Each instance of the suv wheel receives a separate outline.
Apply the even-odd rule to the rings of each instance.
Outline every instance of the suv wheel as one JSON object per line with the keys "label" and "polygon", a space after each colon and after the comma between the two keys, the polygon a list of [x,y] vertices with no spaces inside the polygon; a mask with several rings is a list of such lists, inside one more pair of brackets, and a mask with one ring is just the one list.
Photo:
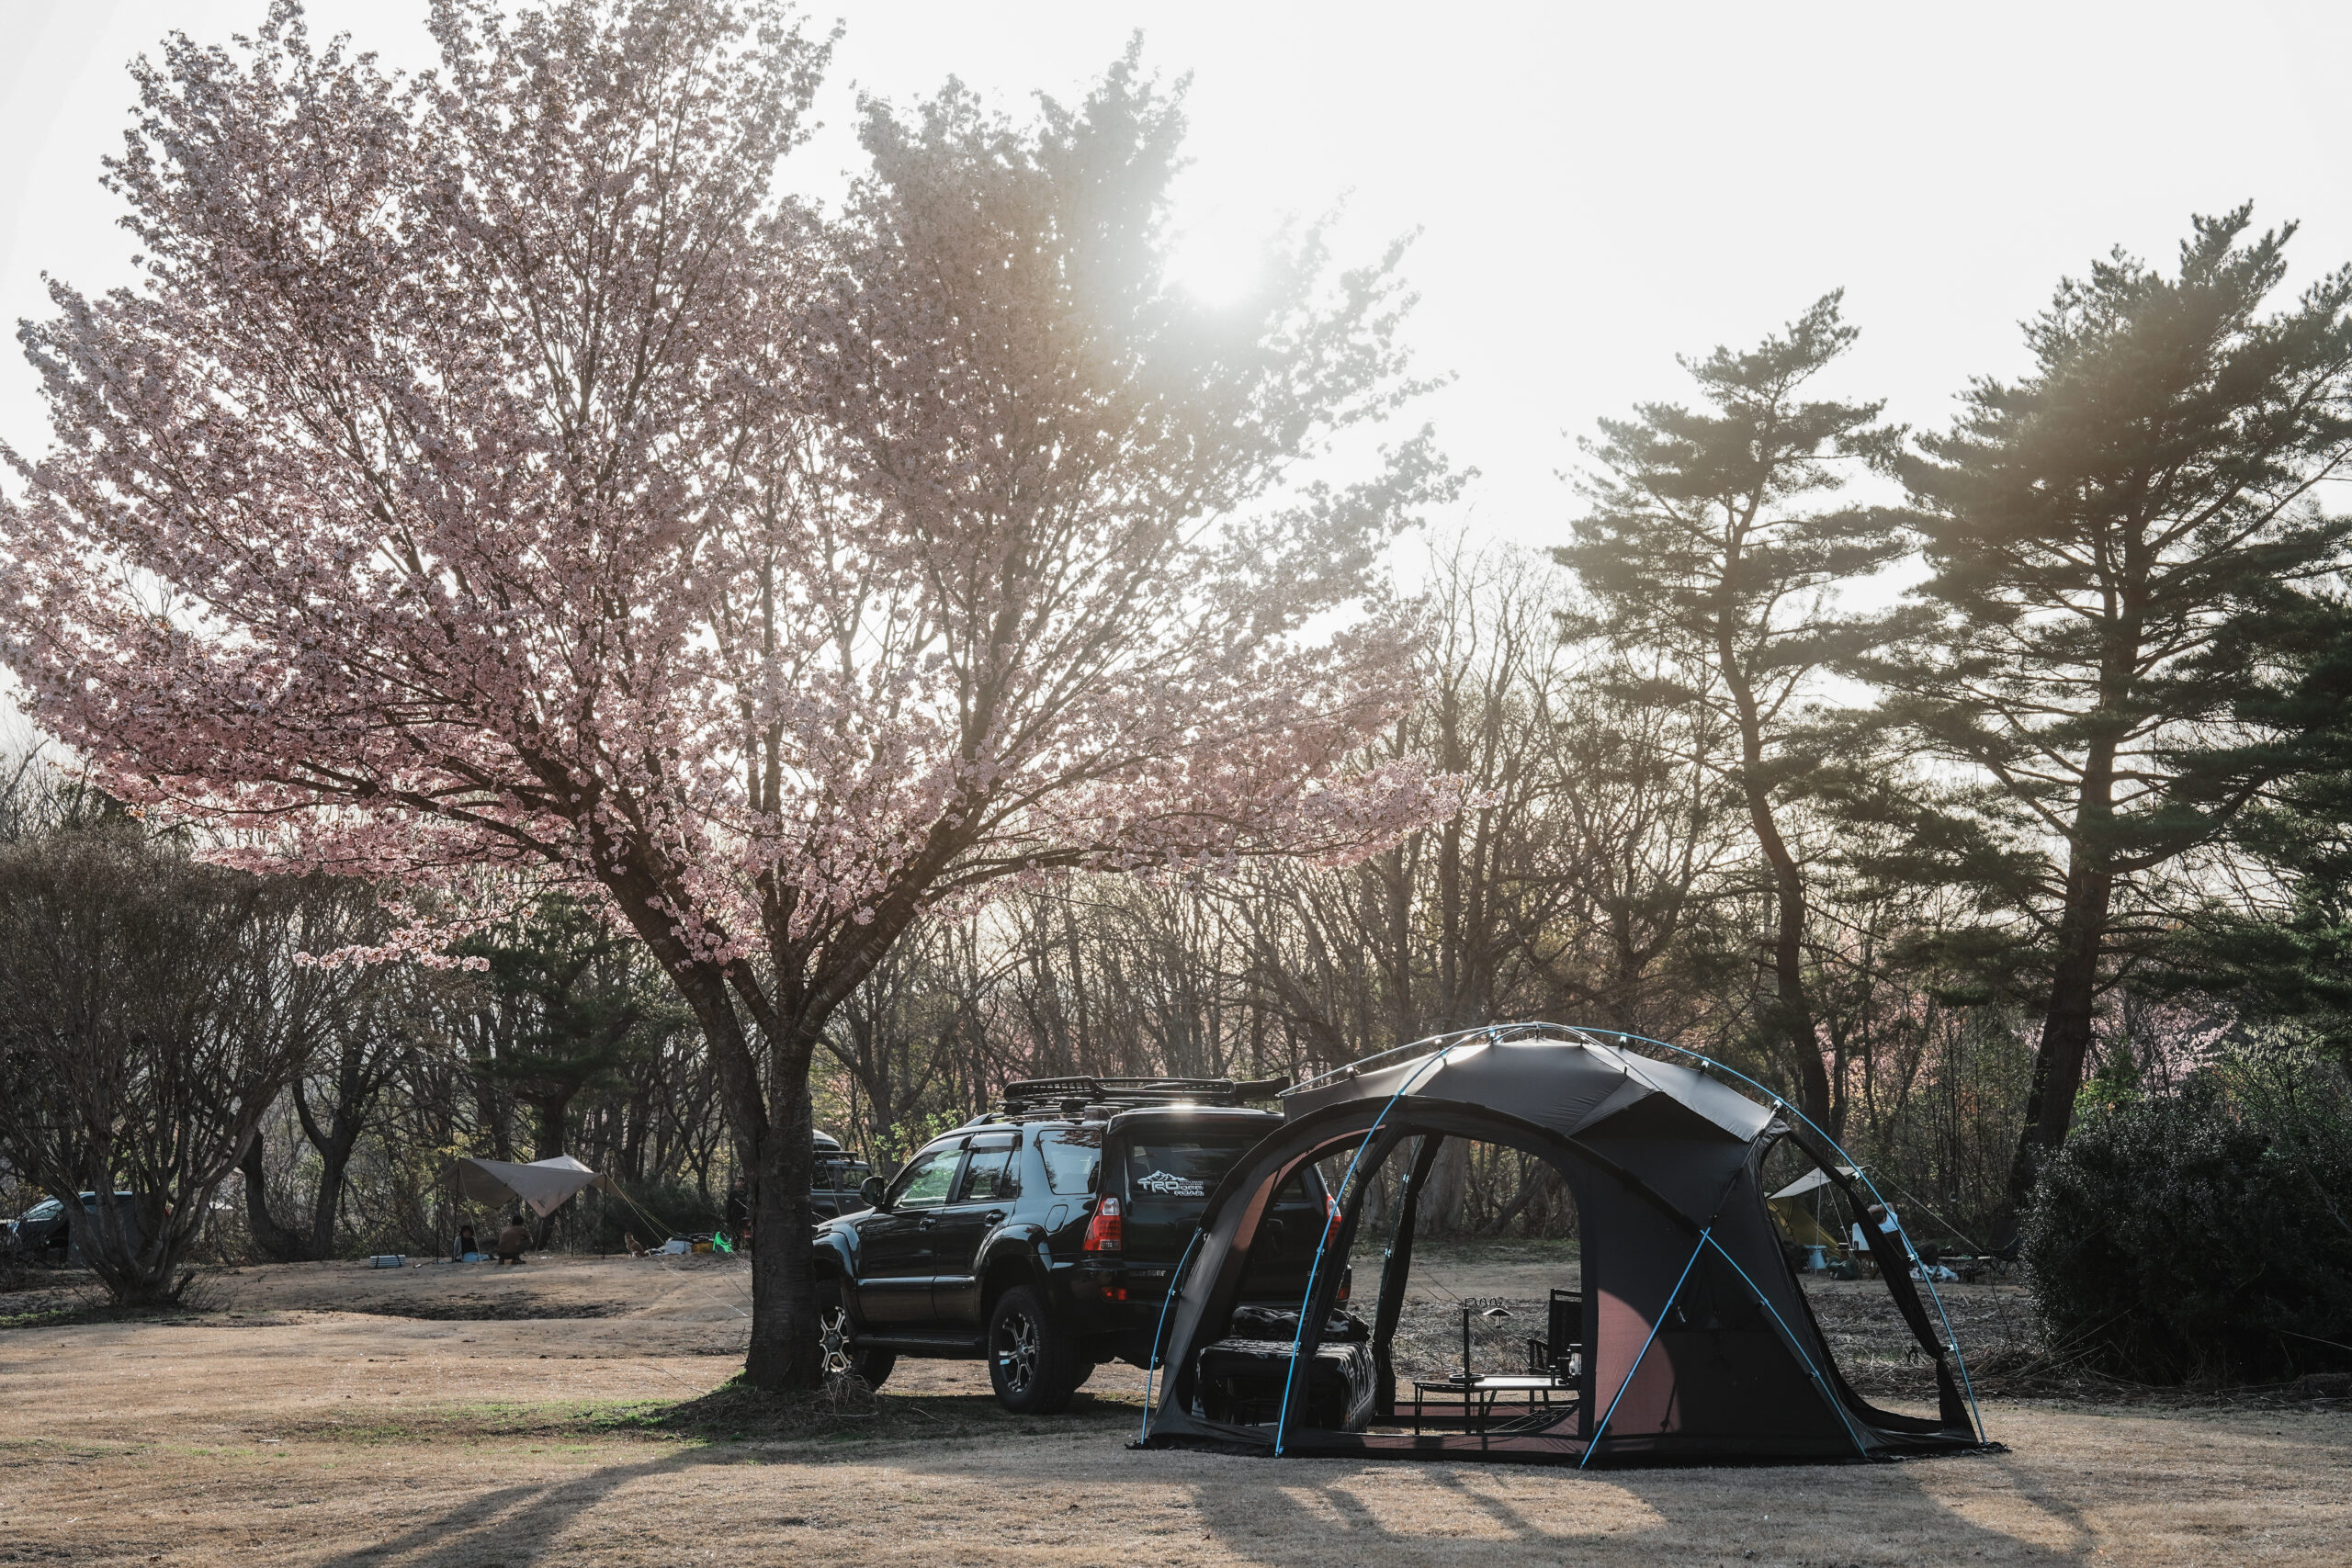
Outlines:
{"label": "suv wheel", "polygon": [[837,1281],[820,1281],[815,1288],[820,1372],[828,1380],[854,1372],[871,1387],[878,1388],[893,1369],[897,1357],[894,1351],[872,1348],[861,1349],[852,1346],[853,1325]]}
{"label": "suv wheel", "polygon": [[998,1300],[990,1314],[987,1346],[991,1381],[1001,1404],[1017,1414],[1053,1414],[1067,1408],[1077,1383],[1075,1348],[1069,1331],[1047,1311],[1036,1290],[1025,1285],[1008,1289]]}

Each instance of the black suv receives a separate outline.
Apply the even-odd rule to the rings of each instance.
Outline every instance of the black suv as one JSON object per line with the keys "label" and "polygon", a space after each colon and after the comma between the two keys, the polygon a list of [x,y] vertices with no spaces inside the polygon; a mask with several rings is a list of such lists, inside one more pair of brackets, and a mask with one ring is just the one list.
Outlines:
{"label": "black suv", "polygon": [[[1244,1152],[1282,1121],[1242,1102],[1272,1098],[1287,1081],[1057,1078],[1008,1084],[1001,1107],[924,1145],[887,1182],[872,1178],[865,1189],[872,1208],[823,1222],[816,1232],[820,1319],[826,1369],[881,1383],[900,1355],[988,1359],[999,1401],[1019,1414],[1057,1412],[1102,1362],[1148,1363],[1171,1272],[1191,1242],[1209,1192]],[[1296,1310],[1317,1244],[1336,1213],[1318,1173],[1306,1166],[1283,1186],[1273,1212],[1272,1244],[1253,1253],[1243,1295]]]}
{"label": "black suv", "polygon": [[[812,1210],[821,1220],[865,1209],[870,1205],[859,1194],[865,1179],[872,1175],[872,1168],[841,1145],[838,1139],[820,1130],[813,1134],[813,1168],[810,1199]],[[730,1214],[730,1223],[741,1224]]]}

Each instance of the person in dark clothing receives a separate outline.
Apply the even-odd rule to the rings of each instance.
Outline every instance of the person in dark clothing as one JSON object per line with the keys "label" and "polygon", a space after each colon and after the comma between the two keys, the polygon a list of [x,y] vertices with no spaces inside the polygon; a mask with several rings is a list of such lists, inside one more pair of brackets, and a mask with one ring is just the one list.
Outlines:
{"label": "person in dark clothing", "polygon": [[522,1254],[529,1244],[529,1234],[523,1222],[523,1217],[519,1210],[509,1224],[501,1231],[497,1239],[497,1259],[500,1265],[510,1264],[519,1265],[524,1261]]}
{"label": "person in dark clothing", "polygon": [[731,1185],[725,1202],[725,1222],[727,1233],[732,1245],[739,1250],[748,1251],[750,1247],[750,1207],[746,1183],[739,1177]]}
{"label": "person in dark clothing", "polygon": [[469,1223],[461,1225],[453,1252],[453,1260],[463,1261],[467,1257],[479,1253],[481,1249],[474,1229]]}

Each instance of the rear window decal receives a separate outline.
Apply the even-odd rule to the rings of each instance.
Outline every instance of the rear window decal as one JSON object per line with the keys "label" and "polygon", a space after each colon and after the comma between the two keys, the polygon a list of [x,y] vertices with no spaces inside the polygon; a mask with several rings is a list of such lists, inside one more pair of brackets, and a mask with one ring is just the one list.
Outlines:
{"label": "rear window decal", "polygon": [[1206,1189],[1204,1180],[1181,1177],[1164,1171],[1156,1171],[1136,1181],[1136,1185],[1142,1190],[1160,1196],[1205,1196]]}

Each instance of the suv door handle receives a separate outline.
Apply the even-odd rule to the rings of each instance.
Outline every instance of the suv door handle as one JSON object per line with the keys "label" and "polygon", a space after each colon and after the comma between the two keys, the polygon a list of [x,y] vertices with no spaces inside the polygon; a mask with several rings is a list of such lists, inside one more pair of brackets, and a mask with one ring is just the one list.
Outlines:
{"label": "suv door handle", "polygon": [[988,1211],[984,1216],[985,1222],[992,1225],[1002,1222],[1006,1216],[1006,1211],[999,1209]]}
{"label": "suv door handle", "polygon": [[926,1216],[918,1223],[918,1230],[927,1231],[934,1227],[936,1222],[933,1217]]}

